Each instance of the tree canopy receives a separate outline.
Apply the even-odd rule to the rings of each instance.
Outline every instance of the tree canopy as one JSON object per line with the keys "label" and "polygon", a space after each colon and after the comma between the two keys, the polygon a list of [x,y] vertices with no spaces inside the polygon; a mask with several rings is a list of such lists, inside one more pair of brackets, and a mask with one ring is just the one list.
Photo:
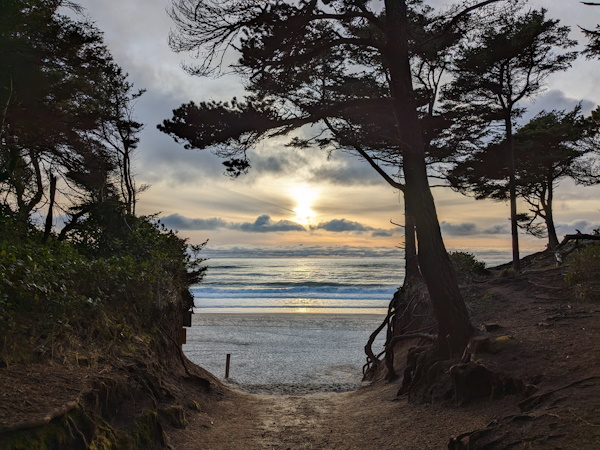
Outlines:
{"label": "tree canopy", "polygon": [[125,73],[113,60],[104,43],[101,32],[89,22],[74,20],[60,13],[66,2],[58,0],[11,0],[0,4],[0,102],[2,106],[0,126],[0,188],[3,211],[27,221],[46,207],[55,203],[66,213],[70,211],[74,218],[87,214],[93,205],[112,199],[123,204],[126,210],[133,212],[135,201],[135,188],[129,164],[130,155],[137,143],[137,134],[143,126],[133,119],[132,103],[142,92],[135,92]]}
{"label": "tree canopy", "polygon": [[499,123],[503,125],[505,145],[500,148],[505,149],[504,164],[507,168],[512,240],[513,266],[518,271],[520,267],[518,228],[515,153],[513,139],[513,121],[523,113],[518,103],[537,94],[543,89],[545,81],[550,74],[567,69],[576,56],[576,52],[567,52],[576,42],[568,38],[569,28],[560,25],[558,20],[546,19],[546,9],[523,12],[517,8],[505,12],[494,20],[484,24],[476,38],[469,41],[460,49],[453,65],[454,79],[444,94],[447,107],[461,112],[462,117],[458,126],[472,127],[474,123],[493,132],[493,125]]}
{"label": "tree canopy", "polygon": [[[559,244],[553,217],[553,202],[555,190],[562,179],[569,178],[586,185],[593,184],[598,182],[594,167],[589,158],[596,148],[596,141],[598,132],[597,125],[591,117],[584,117],[581,113],[581,105],[570,111],[543,111],[516,132],[514,136],[516,190],[518,196],[526,201],[532,216],[523,215],[519,217],[523,227],[529,232],[537,236],[547,236],[549,240],[549,248],[555,248]],[[448,178],[453,188],[464,193],[471,194],[478,199],[489,198],[503,202],[509,198],[509,174],[505,161],[507,139],[502,139],[472,153],[449,172]],[[544,221],[543,229],[533,221],[538,218]]]}

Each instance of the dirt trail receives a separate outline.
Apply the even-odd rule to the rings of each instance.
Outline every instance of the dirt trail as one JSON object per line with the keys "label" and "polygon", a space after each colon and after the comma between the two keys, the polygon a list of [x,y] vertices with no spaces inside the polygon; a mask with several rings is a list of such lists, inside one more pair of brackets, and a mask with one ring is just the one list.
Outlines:
{"label": "dirt trail", "polygon": [[333,411],[336,398],[333,394],[313,394],[301,396],[261,396],[264,408],[257,416],[259,423],[257,430],[260,437],[256,442],[257,448],[263,447],[276,449],[285,448],[313,448],[329,444],[327,437],[331,430],[327,429],[327,424]]}
{"label": "dirt trail", "polygon": [[[449,437],[476,428],[484,427],[490,421],[483,405],[475,405],[469,408],[452,408],[429,405],[408,404],[406,399],[395,399],[398,383],[382,384],[348,393],[322,393],[299,395],[258,395],[236,392],[219,402],[215,407],[194,416],[186,429],[171,434],[171,443],[174,449],[328,449],[403,449],[446,448]],[[498,402],[495,407],[507,413],[511,410],[510,402]]]}
{"label": "dirt trail", "polygon": [[323,448],[328,444],[325,433],[328,424],[331,420],[340,394],[327,393],[323,394],[293,395],[258,395],[235,392],[219,403],[216,408],[202,412],[192,419],[186,430],[179,431],[172,439],[172,446],[177,449],[254,449]]}

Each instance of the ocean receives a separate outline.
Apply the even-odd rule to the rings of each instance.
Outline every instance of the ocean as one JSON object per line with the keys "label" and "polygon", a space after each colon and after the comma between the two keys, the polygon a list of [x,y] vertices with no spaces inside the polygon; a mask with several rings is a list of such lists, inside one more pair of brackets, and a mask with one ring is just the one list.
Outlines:
{"label": "ocean", "polygon": [[202,313],[341,313],[380,314],[386,311],[389,301],[403,281],[404,260],[398,259],[368,258],[355,259],[310,258],[273,258],[233,259],[211,259],[207,261],[208,271],[202,283],[193,287],[192,292],[195,298],[195,307]]}
{"label": "ocean", "polygon": [[[204,313],[308,313],[375,314],[385,313],[390,300],[403,281],[404,269],[404,259],[364,257],[358,258],[214,258],[207,260],[208,270],[201,284],[193,286],[192,290],[195,300],[195,308]],[[490,267],[510,261],[510,252],[498,250],[476,253],[476,257]]]}

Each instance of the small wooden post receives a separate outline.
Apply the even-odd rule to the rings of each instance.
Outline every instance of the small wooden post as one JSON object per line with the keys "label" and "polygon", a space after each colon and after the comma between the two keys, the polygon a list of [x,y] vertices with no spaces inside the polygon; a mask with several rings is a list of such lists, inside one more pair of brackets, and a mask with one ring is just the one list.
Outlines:
{"label": "small wooden post", "polygon": [[230,366],[231,354],[227,354],[226,357],[226,362],[225,377],[226,379],[229,378]]}
{"label": "small wooden post", "polygon": [[183,321],[183,327],[191,327],[192,325],[192,311],[191,310],[183,312],[182,323]]}
{"label": "small wooden post", "polygon": [[181,329],[180,336],[180,345],[182,346],[187,343],[187,338],[186,340],[187,335],[186,331],[187,331],[185,327],[191,327],[192,325],[192,316],[193,312],[194,311],[190,310],[188,311],[184,311],[182,314],[182,324],[184,328]]}

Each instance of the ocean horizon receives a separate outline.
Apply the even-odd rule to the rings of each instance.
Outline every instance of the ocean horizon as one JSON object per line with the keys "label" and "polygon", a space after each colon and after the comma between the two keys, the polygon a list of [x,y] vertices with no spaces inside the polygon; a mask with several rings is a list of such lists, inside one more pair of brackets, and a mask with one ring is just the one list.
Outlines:
{"label": "ocean horizon", "polygon": [[[328,313],[351,314],[384,314],[393,295],[403,282],[404,258],[373,257],[347,258],[316,257],[218,258],[207,259],[208,270],[202,283],[193,286],[191,290],[194,296],[196,312],[209,313]],[[473,253],[489,267],[495,266],[510,261],[510,251]]]}

